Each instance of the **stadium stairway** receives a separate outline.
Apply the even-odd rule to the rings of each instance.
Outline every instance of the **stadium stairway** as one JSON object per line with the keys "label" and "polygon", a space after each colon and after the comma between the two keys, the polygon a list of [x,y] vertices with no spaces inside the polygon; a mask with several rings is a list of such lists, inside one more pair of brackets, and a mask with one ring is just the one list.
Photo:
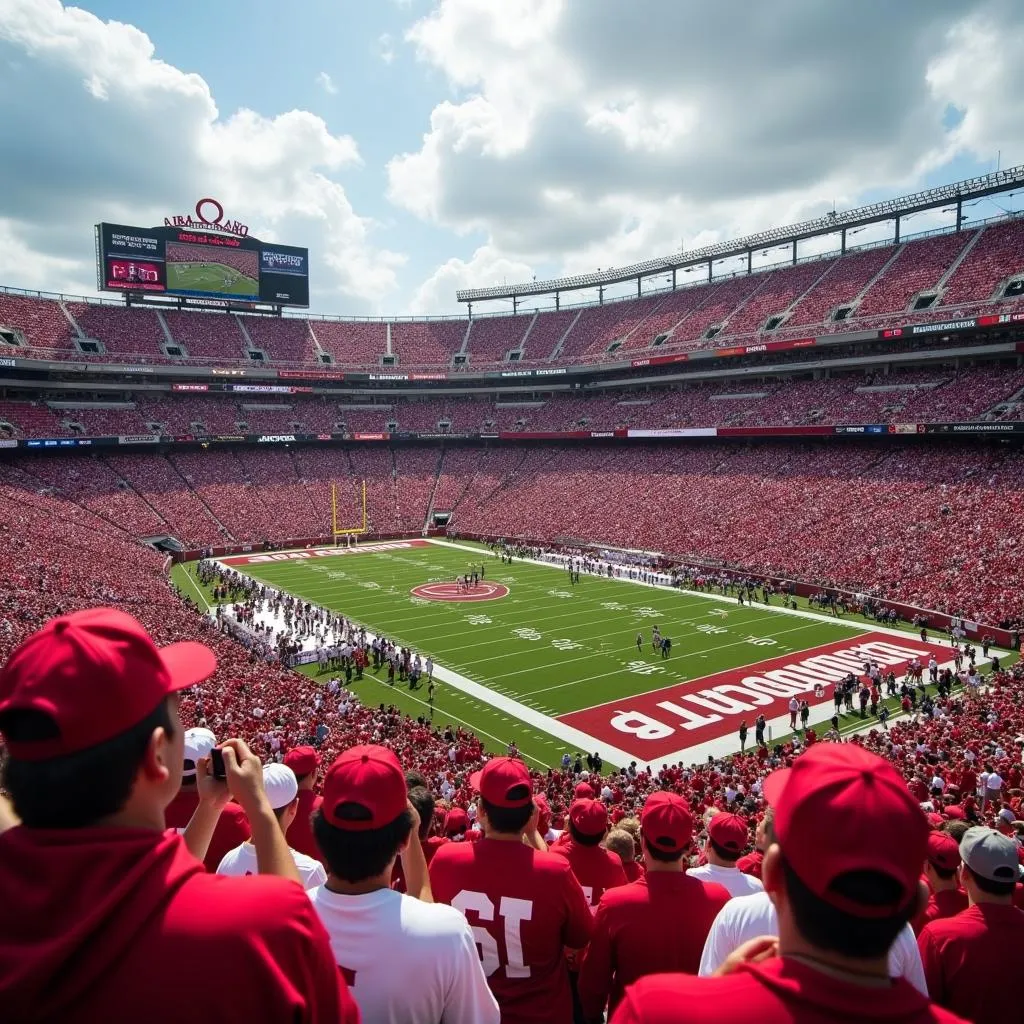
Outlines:
{"label": "stadium stairway", "polygon": [[432,524],[432,516],[434,509],[434,501],[442,469],[445,450],[443,445],[439,451],[431,488],[430,495],[427,506],[424,524],[424,536]]}
{"label": "stadium stairway", "polygon": [[546,361],[551,362],[555,360],[561,352],[568,338],[578,323],[585,309],[580,309],[567,329],[559,339]]}
{"label": "stadium stairway", "polygon": [[957,270],[966,259],[984,234],[984,227],[975,231],[971,239],[963,248],[939,280],[935,289],[939,296],[938,305],[942,303],[942,296],[947,284]]}

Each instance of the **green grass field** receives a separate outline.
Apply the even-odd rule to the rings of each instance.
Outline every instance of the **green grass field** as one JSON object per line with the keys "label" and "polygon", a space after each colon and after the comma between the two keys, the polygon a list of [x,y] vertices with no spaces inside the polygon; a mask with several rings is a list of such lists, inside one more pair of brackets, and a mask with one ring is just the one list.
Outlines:
{"label": "green grass field", "polygon": [[234,296],[257,297],[259,292],[258,280],[243,275],[234,268],[218,263],[184,263],[168,262],[166,266],[167,278],[167,286],[170,291],[201,291]]}
{"label": "green grass field", "polygon": [[[574,588],[564,570],[522,562],[506,565],[483,550],[433,545],[237,567],[240,571],[335,611],[434,659],[437,664],[550,718],[799,651],[856,637],[873,626],[865,621],[811,620],[758,604],[749,607],[680,592],[585,576]],[[433,714],[434,723],[463,723],[497,752],[514,738],[525,755],[544,765],[555,765],[567,747],[566,742],[486,701],[442,682],[438,687]],[[483,561],[487,579],[510,587],[507,598],[476,603],[452,603],[422,600],[409,591],[432,581],[449,582]],[[354,686],[363,702],[395,704],[414,716],[430,713],[424,687],[410,693],[407,684],[389,686],[384,669]],[[650,629],[656,622],[673,641],[671,658],[664,660],[650,648]],[[639,631],[645,637],[641,652],[634,642]],[[190,589],[179,566],[178,585]],[[862,724],[858,716],[850,716],[849,729]],[[303,670],[316,677],[315,664]]]}

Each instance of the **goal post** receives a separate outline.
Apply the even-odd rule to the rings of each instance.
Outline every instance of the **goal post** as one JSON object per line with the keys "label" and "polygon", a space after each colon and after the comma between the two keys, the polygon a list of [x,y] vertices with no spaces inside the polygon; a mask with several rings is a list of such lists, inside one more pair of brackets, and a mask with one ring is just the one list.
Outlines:
{"label": "goal post", "polygon": [[337,484],[331,483],[331,512],[332,534],[335,544],[340,544],[343,540],[349,546],[354,546],[359,536],[366,534],[368,526],[367,519],[366,484],[365,479],[360,482],[361,524],[357,526],[339,527],[337,491]]}

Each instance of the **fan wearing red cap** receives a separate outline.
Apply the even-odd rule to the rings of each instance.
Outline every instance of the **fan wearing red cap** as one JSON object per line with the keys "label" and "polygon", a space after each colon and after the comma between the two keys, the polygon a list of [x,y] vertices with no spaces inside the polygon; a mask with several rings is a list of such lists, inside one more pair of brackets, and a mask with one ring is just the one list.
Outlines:
{"label": "fan wearing red cap", "polygon": [[438,850],[429,866],[434,898],[462,910],[473,927],[485,974],[501,1009],[502,1024],[563,1024],[572,1017],[572,998],[562,950],[583,948],[590,936],[593,915],[566,859],[539,848],[531,778],[526,766],[517,758],[495,757],[469,779],[479,796],[478,816],[485,838],[474,844],[449,843]]}
{"label": "fan wearing red cap", "polygon": [[645,876],[630,884],[608,890],[601,899],[594,922],[594,934],[584,956],[579,979],[579,998],[584,1019],[598,1019],[608,1002],[613,1011],[627,986],[646,974],[668,971],[696,972],[707,933],[717,913],[729,901],[729,893],[719,885],[694,879],[685,872],[684,856],[691,844],[694,822],[687,803],[674,793],[658,792],[648,797],[641,815],[641,844],[646,870]]}
{"label": "fan wearing red cap", "polygon": [[685,1019],[693,1024],[780,1024],[880,1020],[905,1024],[949,1024],[962,1019],[936,1006],[902,978],[889,978],[887,951],[922,904],[926,893],[918,880],[926,852],[927,823],[907,785],[892,765],[854,743],[814,744],[788,768],[774,772],[763,782],[763,795],[774,810],[774,842],[765,853],[762,878],[778,909],[778,940],[764,939],[742,946],[725,976],[705,978],[663,974],[646,977],[629,988],[612,1019],[612,1024],[664,1024],[680,1020],[679,1007],[686,1007]]}
{"label": "fan wearing red cap", "polygon": [[[452,908],[431,902],[424,857],[420,844],[418,815],[409,799],[406,778],[394,752],[380,745],[352,746],[335,760],[324,777],[322,805],[313,818],[313,832],[329,870],[327,882],[307,894],[329,934],[334,955],[366,1022],[452,1021],[458,1024],[498,1024],[499,1009],[484,977],[472,931],[464,916]],[[409,892],[422,893],[426,902],[391,888],[394,865],[400,856]],[[399,967],[409,984],[396,984],[395,968]]]}
{"label": "fan wearing red cap", "polygon": [[748,828],[743,818],[736,814],[723,812],[715,815],[707,825],[708,840],[705,849],[708,863],[690,870],[691,877],[719,884],[728,890],[731,896],[743,896],[763,891],[763,885],[759,879],[740,870],[737,864],[749,844]]}
{"label": "fan wearing red cap", "polygon": [[943,831],[931,831],[928,836],[927,855],[924,865],[923,875],[929,887],[930,895],[926,907],[912,921],[915,933],[919,934],[925,925],[932,921],[953,916],[968,908],[968,896],[960,886],[958,872],[961,862],[958,843],[953,836]]}
{"label": "fan wearing red cap", "polygon": [[293,771],[298,781],[298,807],[296,815],[287,832],[287,841],[295,851],[320,860],[320,853],[312,832],[312,818],[322,801],[315,791],[320,761],[320,754],[312,746],[298,746],[288,751],[285,755],[283,763]]}
{"label": "fan wearing red cap", "polygon": [[1024,944],[1024,913],[1013,904],[1020,866],[1016,842],[987,827],[972,827],[965,832],[959,844],[960,865],[959,875],[970,905],[956,916],[931,921],[921,931],[918,942],[930,994],[936,1003],[980,1024],[1021,1019],[1021,1006],[1015,983],[1021,967]]}
{"label": "fan wearing red cap", "polygon": [[[212,674],[217,664],[212,650],[192,642],[157,648],[138,620],[116,609],[97,608],[53,619],[16,649],[0,672],[0,726],[9,754],[3,780],[23,824],[0,834],[0,904],[3,908],[3,939],[0,943],[0,1004],[4,1020],[140,1020],[169,1024],[194,1016],[197,1000],[212,1017],[257,1022],[358,1020],[358,1014],[339,978],[325,932],[298,884],[269,874],[237,879],[207,874],[176,831],[165,831],[165,810],[181,785],[185,747],[176,694]],[[222,744],[228,786],[213,780],[207,756],[195,762],[199,788],[198,829],[209,836],[230,789],[250,820],[262,865],[295,879],[295,867],[264,790],[260,762],[239,739]]]}

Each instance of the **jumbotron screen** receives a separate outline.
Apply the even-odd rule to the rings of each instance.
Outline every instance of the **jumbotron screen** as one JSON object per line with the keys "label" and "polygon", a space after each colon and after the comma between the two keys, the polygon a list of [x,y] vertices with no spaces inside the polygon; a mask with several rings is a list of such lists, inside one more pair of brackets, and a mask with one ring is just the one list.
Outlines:
{"label": "jumbotron screen", "polygon": [[305,307],[309,306],[308,249],[269,243],[247,236],[239,236],[189,228],[167,227],[143,228],[103,223],[96,226],[99,248],[98,284],[101,290],[124,292],[143,292],[191,298]]}

